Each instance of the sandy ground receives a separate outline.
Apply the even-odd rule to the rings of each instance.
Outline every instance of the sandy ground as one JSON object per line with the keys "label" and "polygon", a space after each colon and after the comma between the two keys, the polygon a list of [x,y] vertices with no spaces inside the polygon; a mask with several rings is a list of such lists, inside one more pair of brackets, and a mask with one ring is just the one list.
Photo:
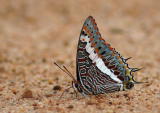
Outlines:
{"label": "sandy ground", "polygon": [[[73,113],[160,113],[160,51],[160,1],[158,0],[114,0],[116,1],[110,0],[70,0],[62,1],[46,0],[42,1],[38,0],[1,0],[0,7],[0,113],[20,113],[24,112],[29,113],[57,113],[55,112],[66,113],[70,112]],[[148,81],[147,84],[136,85],[132,90],[104,95],[85,97],[80,96],[76,98],[71,88],[59,101],[59,97],[65,89],[71,85],[71,79],[55,66],[53,65],[53,61],[63,64],[75,75],[75,63],[76,49],[80,31],[84,21],[90,14],[95,18],[101,33],[105,40],[109,42],[118,51],[125,57],[134,57],[128,62],[131,67],[143,67],[145,68],[135,74],[135,79],[138,81]]]}

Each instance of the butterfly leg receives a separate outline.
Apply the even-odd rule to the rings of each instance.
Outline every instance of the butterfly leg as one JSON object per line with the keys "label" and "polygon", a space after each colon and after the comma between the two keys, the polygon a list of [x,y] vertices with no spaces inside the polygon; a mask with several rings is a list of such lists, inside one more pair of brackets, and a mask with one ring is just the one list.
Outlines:
{"label": "butterfly leg", "polygon": [[69,88],[65,89],[59,98],[59,101],[61,99],[65,92],[66,92],[71,88],[73,87],[71,85]]}

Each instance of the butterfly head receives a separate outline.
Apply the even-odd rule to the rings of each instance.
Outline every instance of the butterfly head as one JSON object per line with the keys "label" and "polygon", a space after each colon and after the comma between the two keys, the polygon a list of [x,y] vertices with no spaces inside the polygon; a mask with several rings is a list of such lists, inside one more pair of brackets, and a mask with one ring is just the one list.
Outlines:
{"label": "butterfly head", "polygon": [[133,77],[134,72],[141,70],[142,69],[136,68],[130,68],[128,69],[127,69],[125,78],[123,82],[123,90],[128,90],[134,87],[134,84],[139,84],[144,83],[146,82],[138,82],[134,80],[134,75]]}
{"label": "butterfly head", "polygon": [[128,90],[134,87],[134,82],[130,81],[127,82],[126,81],[123,85],[125,86],[123,86],[123,90]]}
{"label": "butterfly head", "polygon": [[78,90],[78,92],[82,93],[83,91],[81,86],[79,82],[78,84],[78,81],[72,81],[72,84],[73,88]]}

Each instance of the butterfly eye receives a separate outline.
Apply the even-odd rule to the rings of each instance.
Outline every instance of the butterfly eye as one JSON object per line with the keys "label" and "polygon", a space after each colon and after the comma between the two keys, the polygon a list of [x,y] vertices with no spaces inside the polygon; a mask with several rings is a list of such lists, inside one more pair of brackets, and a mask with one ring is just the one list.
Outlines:
{"label": "butterfly eye", "polygon": [[126,85],[127,90],[128,89],[132,89],[130,88],[134,87],[134,83],[132,82],[128,82]]}
{"label": "butterfly eye", "polygon": [[74,85],[80,93],[81,91],[82,93],[82,90],[80,86],[79,87],[78,83],[75,83]]}
{"label": "butterfly eye", "polygon": [[78,84],[76,83],[75,82],[75,87],[78,88]]}

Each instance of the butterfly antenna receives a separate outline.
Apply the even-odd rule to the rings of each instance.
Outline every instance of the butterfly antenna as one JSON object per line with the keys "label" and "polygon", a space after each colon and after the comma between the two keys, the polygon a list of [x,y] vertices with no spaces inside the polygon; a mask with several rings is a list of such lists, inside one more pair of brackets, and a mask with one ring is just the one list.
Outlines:
{"label": "butterfly antenna", "polygon": [[63,68],[69,73],[71,78],[75,81],[76,81],[72,73],[63,65]]}
{"label": "butterfly antenna", "polygon": [[[71,73],[64,68],[64,69],[59,66],[55,61],[54,64],[65,73],[70,76],[73,80],[75,80]],[[64,65],[63,67],[65,67]]]}
{"label": "butterfly antenna", "polygon": [[139,84],[150,83],[148,82],[142,82],[134,81],[134,84]]}
{"label": "butterfly antenna", "polygon": [[59,66],[55,61],[54,63],[55,65],[64,72],[72,78],[72,75],[69,73],[67,73],[69,72]]}
{"label": "butterfly antenna", "polygon": [[73,76],[71,72],[66,68],[67,67],[63,65],[63,67],[69,74]]}

